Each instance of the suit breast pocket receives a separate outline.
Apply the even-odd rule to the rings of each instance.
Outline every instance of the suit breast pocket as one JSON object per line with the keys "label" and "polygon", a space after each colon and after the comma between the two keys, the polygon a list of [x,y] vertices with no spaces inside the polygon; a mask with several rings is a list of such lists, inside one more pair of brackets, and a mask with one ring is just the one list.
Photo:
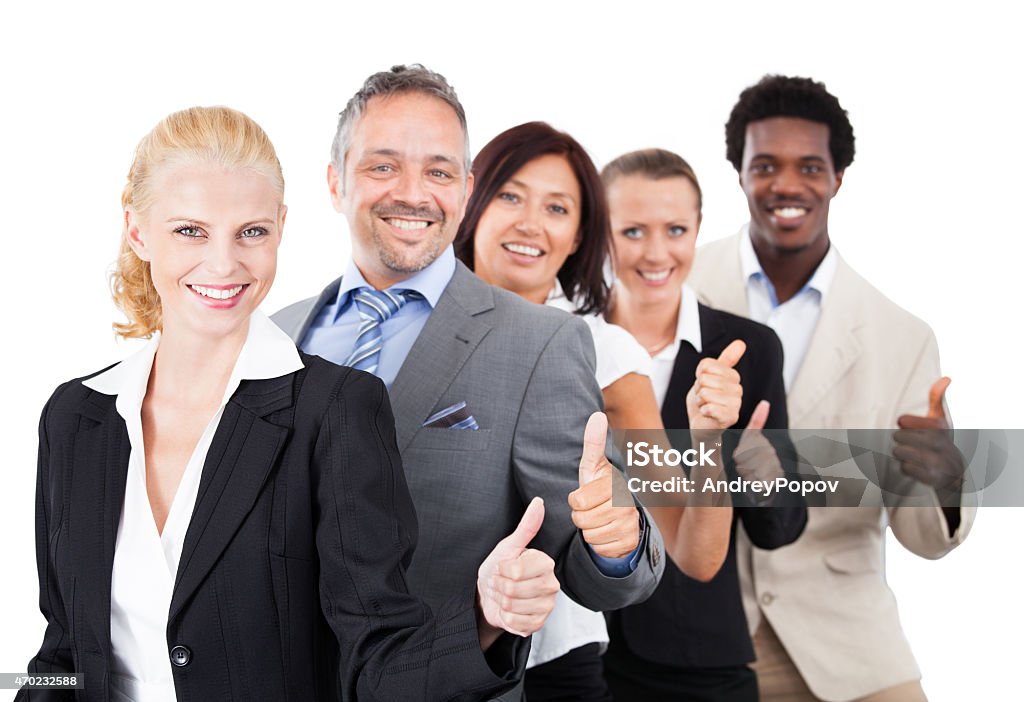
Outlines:
{"label": "suit breast pocket", "polygon": [[491,429],[479,429],[475,430],[440,428],[421,428],[415,435],[408,449],[460,451],[482,451],[488,447],[491,436]]}

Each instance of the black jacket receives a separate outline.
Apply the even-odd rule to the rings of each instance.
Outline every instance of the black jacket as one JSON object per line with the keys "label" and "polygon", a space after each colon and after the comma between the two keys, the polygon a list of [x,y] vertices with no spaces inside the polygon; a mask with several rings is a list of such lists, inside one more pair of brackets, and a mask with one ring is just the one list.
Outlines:
{"label": "black jacket", "polygon": [[[670,560],[666,565],[664,577],[654,595],[647,601],[610,615],[610,633],[615,640],[607,659],[613,667],[626,666],[639,673],[645,662],[678,668],[739,666],[755,659],[741,600],[735,550],[736,531],[741,523],[755,547],[773,549],[796,541],[806,523],[806,508],[797,500],[784,496],[787,506],[765,507],[735,506],[731,537],[725,562],[712,580],[704,584],[683,574]],[[696,367],[702,358],[716,358],[734,339],[742,339],[748,348],[736,366],[744,390],[736,429],[745,428],[756,405],[763,399],[772,403],[765,429],[785,429],[787,425],[782,346],[772,329],[747,319],[699,305],[702,351],[698,354],[690,344],[681,342],[662,409],[663,423],[668,430],[689,428],[684,398],[695,379]],[[736,443],[736,432],[729,432],[724,439],[723,453],[730,457]],[[775,446],[780,458],[793,455],[792,446]]]}
{"label": "black jacket", "polygon": [[[195,508],[187,531],[170,606],[167,633],[168,652],[181,645],[172,667],[178,700],[437,700],[486,698],[511,688],[524,666],[529,643],[504,635],[486,657],[480,652],[474,606],[474,583],[435,612],[407,591],[404,574],[416,542],[416,519],[396,445],[393,418],[384,385],[375,377],[302,354],[304,369],[276,379],[243,381],[226,406],[204,466]],[[125,424],[115,409],[115,397],[89,390],[79,379],[61,385],[45,407],[40,425],[36,533],[41,609],[48,622],[41,650],[28,666],[31,673],[79,672],[86,683],[77,700],[107,700],[111,658],[110,619],[111,570],[130,450]],[[18,700],[73,699],[72,691],[21,691]]]}

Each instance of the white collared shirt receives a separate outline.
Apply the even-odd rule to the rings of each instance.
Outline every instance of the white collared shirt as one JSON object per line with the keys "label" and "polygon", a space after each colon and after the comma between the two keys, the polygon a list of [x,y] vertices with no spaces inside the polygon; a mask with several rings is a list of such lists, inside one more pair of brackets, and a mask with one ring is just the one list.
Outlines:
{"label": "white collared shirt", "polygon": [[662,407],[665,399],[680,345],[684,341],[690,344],[699,354],[702,350],[701,333],[697,296],[693,289],[684,283],[682,289],[674,342],[668,345],[652,357],[653,365],[652,381],[658,408]]}
{"label": "white collared shirt", "polygon": [[762,268],[754,250],[747,225],[740,235],[739,248],[742,276],[747,282],[747,298],[750,318],[772,328],[780,338],[784,352],[783,378],[788,392],[805,357],[821,312],[821,307],[835,274],[838,264],[838,254],[832,244],[808,282],[792,298],[779,305],[774,287]]}
{"label": "white collared shirt", "polygon": [[124,498],[117,533],[111,583],[111,686],[113,702],[174,702],[176,698],[166,634],[170,603],[184,540],[192,515],[207,454],[226,405],[242,380],[268,379],[283,376],[303,368],[297,349],[288,336],[258,310],[251,316],[247,337],[229,378],[221,402],[194,449],[180,481],[162,532],[158,534],[146,488],[146,472],[141,412],[160,336],[156,335],[143,348],[110,369],[82,383],[100,393],[117,396],[115,407],[125,422],[131,447]]}

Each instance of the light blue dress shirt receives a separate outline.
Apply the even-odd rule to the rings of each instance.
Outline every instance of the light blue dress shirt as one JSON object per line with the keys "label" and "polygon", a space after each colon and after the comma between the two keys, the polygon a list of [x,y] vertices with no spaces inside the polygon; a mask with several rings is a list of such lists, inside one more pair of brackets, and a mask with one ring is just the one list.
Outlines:
{"label": "light blue dress shirt", "polygon": [[[414,290],[424,297],[420,300],[410,300],[396,313],[380,325],[383,340],[376,374],[390,389],[402,365],[430,315],[455,272],[456,262],[452,245],[448,246],[434,262],[389,290]],[[353,302],[353,295],[359,288],[370,287],[354,262],[350,261],[344,273],[336,299],[322,308],[316,315],[300,345],[301,349],[342,366],[354,348],[361,320],[356,306]],[[623,577],[634,571],[640,559],[643,534],[635,552],[621,558],[605,558],[596,554],[588,547],[592,558],[602,574],[611,577]],[[468,431],[468,429],[452,429],[452,431]],[[646,532],[646,525],[642,523],[642,531]]]}
{"label": "light blue dress shirt", "polygon": [[828,291],[838,265],[838,255],[834,246],[830,248],[808,282],[791,298],[783,303],[779,302],[773,285],[761,266],[749,237],[749,231],[745,230],[741,235],[740,246],[740,259],[743,276],[747,283],[748,316],[753,320],[771,327],[779,337],[784,350],[783,373],[785,388],[789,391],[793,386],[799,370],[808,351],[821,311],[823,300]]}
{"label": "light blue dress shirt", "polygon": [[[407,356],[455,271],[455,259],[453,248],[449,245],[438,258],[427,267],[390,289],[395,290],[414,290],[422,295],[424,299],[410,300],[396,313],[380,325],[382,344],[376,375],[390,388]],[[340,365],[344,364],[354,348],[361,320],[357,307],[353,302],[353,295],[361,288],[370,287],[354,262],[350,261],[343,276],[337,298],[319,311],[299,346],[305,351]]]}

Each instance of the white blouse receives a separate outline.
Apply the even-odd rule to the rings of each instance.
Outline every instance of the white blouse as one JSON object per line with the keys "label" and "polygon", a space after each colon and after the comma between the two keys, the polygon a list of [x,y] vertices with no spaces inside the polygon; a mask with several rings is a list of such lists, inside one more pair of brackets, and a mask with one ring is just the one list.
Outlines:
{"label": "white blouse", "polygon": [[[534,634],[527,664],[528,669],[560,657],[572,650],[591,643],[600,643],[603,650],[609,640],[604,615],[579,605],[561,591],[557,594],[555,606],[541,630]],[[581,316],[591,329],[596,351],[596,378],[601,388],[605,388],[629,373],[636,373],[647,376],[651,375],[651,360],[646,351],[632,335],[623,328],[608,322],[599,315]],[[572,313],[576,307],[565,296],[558,280],[549,295],[546,304]]]}
{"label": "white blouse", "polygon": [[175,702],[176,698],[166,634],[170,603],[182,548],[195,505],[205,459],[226,405],[242,380],[275,378],[300,370],[303,366],[293,341],[261,312],[256,311],[250,319],[248,335],[232,371],[219,406],[196,445],[176,491],[162,533],[157,532],[146,488],[146,471],[141,418],[141,410],[160,337],[157,333],[144,347],[114,367],[82,383],[100,393],[117,396],[115,407],[125,422],[131,447],[124,498],[116,539],[111,585],[111,690],[113,702]]}
{"label": "white blouse", "polygon": [[663,406],[680,346],[680,342],[684,341],[690,344],[699,354],[702,350],[701,333],[697,295],[694,290],[684,283],[682,287],[680,306],[677,319],[676,332],[674,341],[652,357],[653,365],[652,382],[658,407]]}

